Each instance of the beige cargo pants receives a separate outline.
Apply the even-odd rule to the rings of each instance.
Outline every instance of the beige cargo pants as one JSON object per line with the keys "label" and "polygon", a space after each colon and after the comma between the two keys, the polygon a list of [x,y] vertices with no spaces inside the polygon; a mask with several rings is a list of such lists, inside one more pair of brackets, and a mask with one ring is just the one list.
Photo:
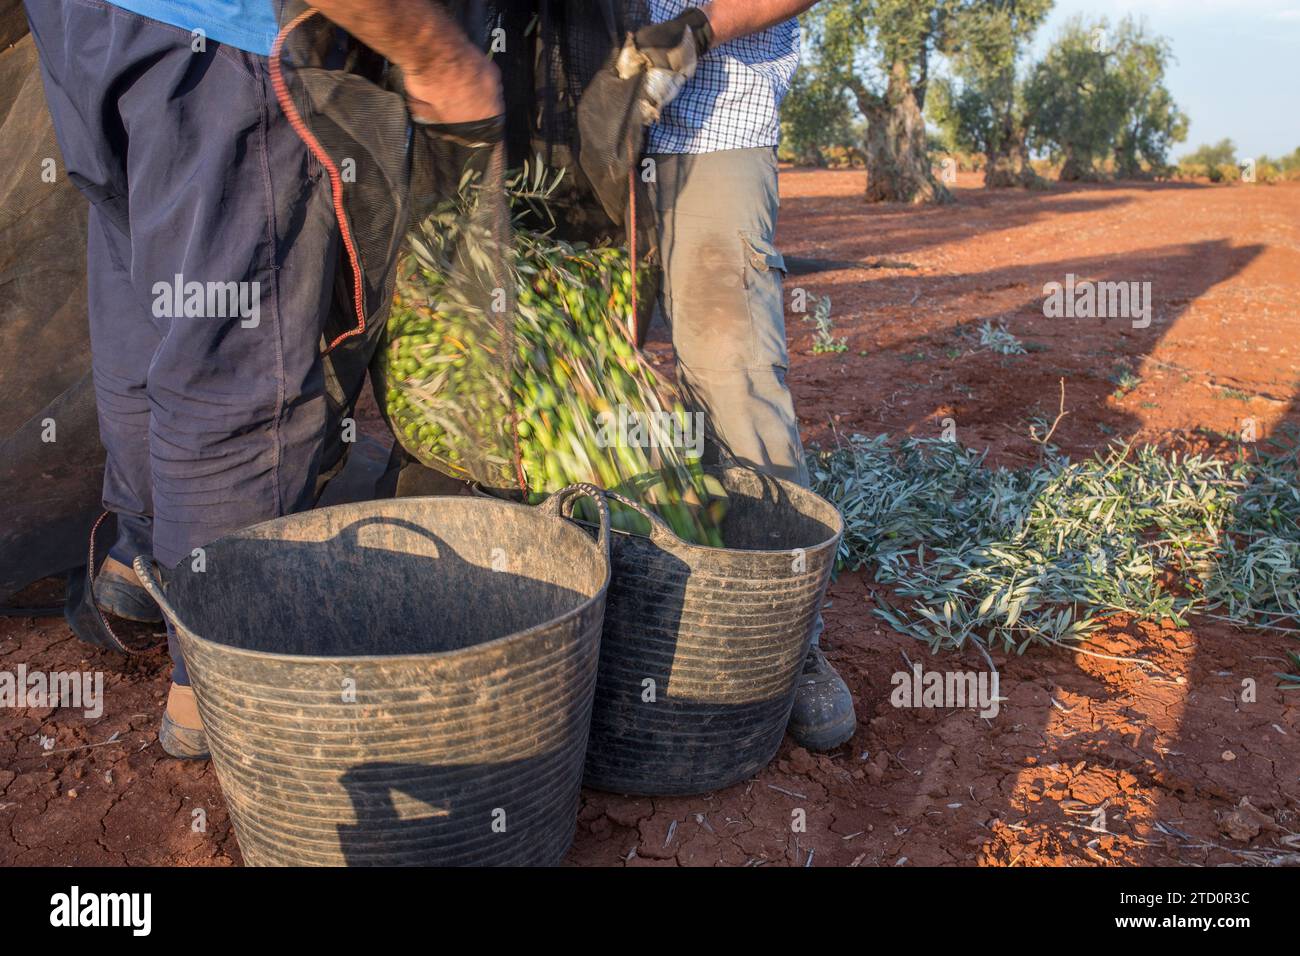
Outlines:
{"label": "beige cargo pants", "polygon": [[704,414],[709,437],[741,462],[760,471],[807,485],[808,477],[790,390],[787,386],[788,355],[785,336],[783,288],[784,260],[773,244],[778,204],[776,155],[772,148],[749,148],[698,154],[650,154],[656,165],[652,188],[664,266],[661,308],[670,328],[678,364],[679,383],[689,405]]}

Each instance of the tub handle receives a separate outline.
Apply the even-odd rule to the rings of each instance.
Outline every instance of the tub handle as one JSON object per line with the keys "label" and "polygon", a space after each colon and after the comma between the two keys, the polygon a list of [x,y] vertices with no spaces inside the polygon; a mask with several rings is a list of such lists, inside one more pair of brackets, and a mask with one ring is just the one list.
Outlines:
{"label": "tub handle", "polygon": [[574,504],[579,497],[590,497],[596,501],[599,514],[599,540],[608,561],[611,554],[610,529],[610,515],[606,495],[611,494],[594,485],[587,483],[575,483],[551,494],[541,507],[544,513],[564,518],[571,518]]}
{"label": "tub handle", "polygon": [[181,620],[178,613],[166,596],[159,568],[156,562],[142,555],[136,557],[133,563],[133,567],[142,585],[177,630],[184,630],[189,633],[194,633]]}
{"label": "tub handle", "polygon": [[651,529],[649,538],[664,551],[675,552],[680,551],[685,544],[659,515],[635,500],[616,492],[606,491],[606,496],[635,511],[648,521]]}

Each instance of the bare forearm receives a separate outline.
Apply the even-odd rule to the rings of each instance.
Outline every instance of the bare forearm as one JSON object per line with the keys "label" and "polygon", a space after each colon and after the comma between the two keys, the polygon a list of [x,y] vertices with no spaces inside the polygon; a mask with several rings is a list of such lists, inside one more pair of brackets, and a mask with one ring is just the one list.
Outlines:
{"label": "bare forearm", "polygon": [[713,0],[701,5],[710,22],[715,44],[751,34],[803,13],[814,5],[817,0]]}
{"label": "bare forearm", "polygon": [[460,28],[441,7],[430,0],[315,0],[314,4],[324,15],[385,57],[408,71],[426,72],[448,67],[464,58],[468,52],[474,52]]}
{"label": "bare forearm", "polygon": [[412,112],[418,119],[431,122],[457,122],[483,118],[502,111],[496,69],[470,42],[453,18],[434,0],[313,0],[313,5],[331,20],[403,70]]}

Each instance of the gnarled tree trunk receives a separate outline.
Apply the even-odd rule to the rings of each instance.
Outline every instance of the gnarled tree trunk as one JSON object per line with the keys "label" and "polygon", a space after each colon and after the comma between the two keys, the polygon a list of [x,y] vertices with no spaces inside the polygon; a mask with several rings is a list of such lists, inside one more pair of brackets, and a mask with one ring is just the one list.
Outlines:
{"label": "gnarled tree trunk", "polygon": [[1093,166],[1091,158],[1082,158],[1071,148],[1067,145],[1064,152],[1065,158],[1059,174],[1059,180],[1063,182],[1096,182],[1102,179]]}
{"label": "gnarled tree trunk", "polygon": [[912,203],[942,203],[952,201],[952,194],[934,177],[928,151],[923,109],[923,92],[912,85],[905,62],[894,63],[884,97],[873,95],[860,87],[854,91],[860,108],[868,119],[865,148],[867,171],[866,197],[868,201],[892,201]]}
{"label": "gnarled tree trunk", "polygon": [[988,151],[985,172],[985,188],[1021,187],[1025,188],[1039,186],[1042,181],[1030,164],[1029,153],[1026,143],[1026,126],[1008,115],[1004,121],[1001,135],[996,149]]}
{"label": "gnarled tree trunk", "polygon": [[1154,171],[1143,168],[1137,144],[1139,132],[1130,128],[1121,135],[1115,147],[1115,174],[1118,179],[1154,179]]}

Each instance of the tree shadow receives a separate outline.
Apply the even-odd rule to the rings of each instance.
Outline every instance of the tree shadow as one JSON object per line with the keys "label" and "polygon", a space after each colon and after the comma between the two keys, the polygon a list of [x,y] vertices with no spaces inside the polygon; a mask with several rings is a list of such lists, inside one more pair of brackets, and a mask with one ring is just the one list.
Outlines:
{"label": "tree shadow", "polygon": [[[810,278],[802,283],[814,298],[827,291],[856,314],[836,321],[834,334],[846,337],[846,353],[804,357],[790,377],[800,398],[816,408],[844,395],[842,382],[856,383],[854,403],[836,409],[831,418],[804,414],[805,431],[816,442],[834,441],[833,432],[892,432],[938,436],[946,424],[955,424],[959,441],[1021,456],[1036,452],[1026,427],[1031,416],[1053,420],[1059,408],[1061,378],[1065,378],[1067,412],[1052,441],[1070,452],[1087,452],[1108,440],[1132,437],[1143,427],[1141,415],[1106,400],[1127,387],[1126,374],[1134,376],[1191,305],[1211,289],[1241,272],[1267,248],[1257,243],[1238,247],[1222,239],[1145,249],[1140,255],[1061,258],[1047,263],[1005,266],[974,274],[881,276],[854,289],[841,278],[820,285]],[[1075,318],[1044,315],[1045,284],[1066,283],[1068,275],[1098,283],[1150,283],[1150,324],[1141,317]],[[982,329],[1004,326],[1030,350],[1028,355],[1002,355],[979,343]],[[788,329],[797,351],[809,351],[810,328],[795,320]],[[1179,276],[1175,291],[1166,284],[1170,276]],[[931,318],[937,314],[944,320],[937,328]]]}
{"label": "tree shadow", "polygon": [[[1133,197],[1095,187],[1075,186],[1043,191],[988,192],[980,189],[960,189],[958,204],[922,207],[896,203],[865,204],[835,194],[787,197],[781,199],[781,219],[798,218],[800,222],[799,249],[832,250],[837,258],[862,260],[883,256],[904,258],[922,249],[1019,228],[1044,219],[1086,215],[1133,203]],[[864,216],[870,217],[870,230],[856,231],[845,226],[860,225]]]}
{"label": "tree shadow", "polygon": [[[856,272],[792,278],[815,297],[828,292],[852,317],[836,319],[834,335],[847,337],[845,354],[809,355],[811,331],[788,314],[792,351],[804,352],[791,376],[799,407],[816,409],[803,420],[805,437],[826,442],[849,432],[940,435],[946,423],[956,424],[958,441],[1010,458],[1009,466],[1037,460],[1038,450],[1027,434],[1029,418],[1051,422],[1058,410],[1060,379],[1065,379],[1067,415],[1052,441],[1077,458],[1112,439],[1131,439],[1145,430],[1141,411],[1110,399],[1126,389],[1126,376],[1138,376],[1152,356],[1195,302],[1257,261],[1268,246],[1220,238],[1156,246],[1133,253],[1068,257],[951,276],[882,271],[861,282]],[[984,754],[1008,772],[994,801],[1003,820],[1014,822],[1028,813],[1022,790],[1054,780],[1062,816],[1054,822],[1060,842],[1081,834],[1083,862],[1105,862],[1091,847],[1104,833],[1104,818],[1088,815],[1135,785],[1148,803],[1128,821],[1111,809],[1111,827],[1138,824],[1149,844],[1136,850],[1137,858],[1169,863],[1165,835],[1150,828],[1157,822],[1177,819],[1189,792],[1224,809],[1232,806],[1232,787],[1192,777],[1171,783],[1165,759],[1207,736],[1214,720],[1184,713],[1194,695],[1186,683],[1196,679],[1203,697],[1208,670],[1233,652],[1218,645],[1198,664],[1195,637],[1219,633],[1197,623],[1192,632],[1151,638],[1146,624],[1106,632],[1109,652],[1157,657],[1168,682],[1148,687],[1140,669],[1119,680],[1093,659],[1014,661],[1026,686],[1066,688],[1093,718],[1091,727],[1052,730],[1065,709],[1048,693],[1052,705],[1008,706],[1017,722],[1010,740],[1065,741],[1056,752],[1033,753],[1036,768],[1012,771],[1004,754]],[[903,259],[923,247],[988,236],[1048,216],[1082,215],[1133,201],[1106,186],[1077,186],[1035,195],[961,197],[976,213],[955,221],[948,210],[876,207],[846,211],[844,197],[802,197],[784,202],[783,211],[801,214],[798,250],[841,260],[886,255]],[[1152,317],[1146,328],[1121,318],[1049,318],[1044,312],[1045,283],[1065,281],[1068,274],[1098,282],[1152,282]],[[954,759],[954,747],[946,746],[892,794],[915,806],[926,806],[927,789]],[[1004,324],[1032,350],[1028,356],[998,354],[979,347],[980,329]],[[1194,183],[1124,184],[1124,191],[1204,190]],[[859,707],[867,715],[875,712],[883,690],[868,685]],[[1048,663],[1076,670],[1046,683],[1042,672]],[[978,786],[981,769],[967,753],[965,770]],[[1293,393],[1279,420],[1295,419],[1298,407]],[[872,218],[870,230],[844,234],[865,215]],[[1008,738],[995,732],[984,739],[994,747]],[[951,658],[934,666],[967,667]]]}

